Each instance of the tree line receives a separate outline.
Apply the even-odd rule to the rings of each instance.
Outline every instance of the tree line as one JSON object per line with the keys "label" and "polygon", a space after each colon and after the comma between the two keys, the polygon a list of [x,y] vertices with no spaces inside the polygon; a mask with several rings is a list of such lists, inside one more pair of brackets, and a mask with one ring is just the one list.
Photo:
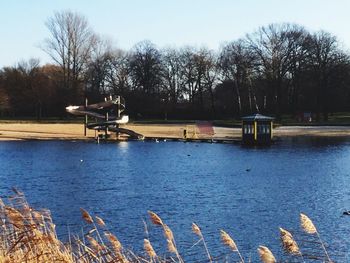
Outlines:
{"label": "tree line", "polygon": [[285,114],[297,114],[301,112],[313,112],[318,120],[328,120],[329,113],[350,110],[350,62],[349,53],[344,50],[335,36],[325,31],[310,32],[300,25],[284,23],[264,26],[240,39],[223,44],[220,50],[214,51],[207,48],[184,47],[159,49],[149,41],[142,41],[127,51],[115,48],[111,43],[97,35],[90,27],[86,18],[79,14],[68,11],[56,13],[45,23],[51,35],[43,41],[42,48],[52,59],[52,64],[41,66],[37,58],[22,62],[12,67],[5,67],[0,70],[0,116],[18,117],[31,116],[39,119],[45,117],[64,117],[66,105],[82,105],[86,96],[91,103],[97,102],[110,95],[121,95],[126,99],[128,112],[132,118],[185,118],[208,119],[237,118],[245,114],[258,113],[274,115],[279,119]]}

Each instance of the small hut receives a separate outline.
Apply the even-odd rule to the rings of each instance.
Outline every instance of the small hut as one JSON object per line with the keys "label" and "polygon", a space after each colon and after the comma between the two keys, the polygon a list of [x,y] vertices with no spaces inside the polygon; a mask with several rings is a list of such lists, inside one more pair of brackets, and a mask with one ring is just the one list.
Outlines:
{"label": "small hut", "polygon": [[242,118],[242,140],[243,144],[250,145],[267,145],[271,143],[273,136],[273,122],[274,118],[266,116],[259,114],[253,114],[255,115],[247,116]]}

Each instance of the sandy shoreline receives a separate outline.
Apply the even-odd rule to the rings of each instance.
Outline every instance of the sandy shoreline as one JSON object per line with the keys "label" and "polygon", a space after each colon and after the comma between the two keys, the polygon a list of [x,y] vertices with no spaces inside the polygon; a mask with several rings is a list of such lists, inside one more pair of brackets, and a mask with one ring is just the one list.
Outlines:
{"label": "sandy shoreline", "polygon": [[[90,140],[94,138],[95,134],[94,130],[88,130],[87,137],[84,136],[84,128],[82,124],[60,123],[0,123],[0,140],[86,140]],[[123,126],[123,128],[130,129],[147,137],[162,138],[182,138],[184,129],[188,131],[188,138],[208,139],[235,140],[241,139],[241,128],[213,127],[214,135],[205,134],[200,132],[194,125],[182,124],[133,124],[131,123]],[[274,129],[274,136],[279,137],[312,136],[315,137],[350,137],[350,126],[285,126]]]}

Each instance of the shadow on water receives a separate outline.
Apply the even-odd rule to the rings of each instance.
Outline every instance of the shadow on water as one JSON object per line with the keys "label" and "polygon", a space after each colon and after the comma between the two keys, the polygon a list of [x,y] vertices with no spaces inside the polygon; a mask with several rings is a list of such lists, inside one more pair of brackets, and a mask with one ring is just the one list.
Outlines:
{"label": "shadow on water", "polygon": [[[270,147],[247,148],[236,145],[220,144],[168,142],[126,142],[115,144],[100,144],[76,142],[0,142],[1,179],[0,196],[8,195],[13,185],[24,191],[32,206],[51,209],[60,237],[67,238],[67,226],[71,232],[79,233],[83,225],[78,208],[83,207],[95,215],[101,216],[126,247],[131,247],[138,251],[142,250],[144,234],[142,218],[148,221],[147,210],[152,210],[160,214],[164,221],[172,228],[178,245],[187,260],[195,262],[206,257],[201,254],[195,253],[189,248],[197,241],[191,230],[192,221],[201,227],[213,256],[229,253],[221,244],[219,230],[223,229],[233,236],[242,253],[247,257],[251,256],[253,262],[257,261],[256,248],[262,244],[268,245],[279,258],[283,255],[279,243],[278,227],[282,226],[300,235],[299,212],[307,213],[316,224],[323,238],[330,245],[331,256],[338,262],[350,261],[348,234],[350,229],[350,217],[342,216],[343,210],[350,210],[350,141],[343,138],[298,138],[280,140]],[[158,251],[165,251],[164,238],[158,229],[149,224],[150,237]]]}
{"label": "shadow on water", "polygon": [[282,144],[300,144],[306,146],[319,147],[323,147],[340,145],[349,144],[350,142],[350,137],[309,137],[297,136],[299,137],[284,138],[281,141]]}

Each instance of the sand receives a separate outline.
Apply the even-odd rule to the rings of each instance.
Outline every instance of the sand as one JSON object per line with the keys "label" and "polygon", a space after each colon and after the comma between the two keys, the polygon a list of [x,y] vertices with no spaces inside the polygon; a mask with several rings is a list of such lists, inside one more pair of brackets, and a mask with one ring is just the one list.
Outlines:
{"label": "sand", "polygon": [[[37,123],[33,122],[23,123],[0,123],[0,140],[89,140],[94,139],[95,131],[89,130],[86,138],[84,135],[84,126],[81,124],[59,123]],[[214,127],[214,135],[206,134],[201,134],[195,125],[179,124],[136,124],[130,123],[121,127],[130,129],[147,137],[162,138],[183,138],[183,132],[186,128],[188,137],[189,138],[209,139],[238,140],[241,138],[241,128],[236,128]],[[285,126],[274,129],[274,136],[279,137],[304,136],[327,137],[350,137],[350,126]]]}

